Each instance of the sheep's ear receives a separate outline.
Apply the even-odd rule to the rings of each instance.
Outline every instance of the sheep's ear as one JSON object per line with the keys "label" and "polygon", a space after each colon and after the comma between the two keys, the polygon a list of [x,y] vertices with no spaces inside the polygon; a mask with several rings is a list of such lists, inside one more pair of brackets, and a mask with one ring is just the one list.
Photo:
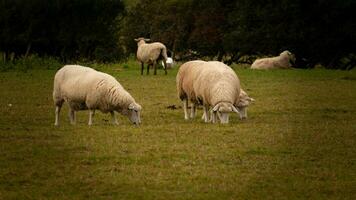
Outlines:
{"label": "sheep's ear", "polygon": [[250,102],[255,102],[255,99],[254,99],[250,97],[249,97],[246,99]]}
{"label": "sheep's ear", "polygon": [[148,39],[144,39],[145,42],[150,42],[152,40]]}
{"label": "sheep's ear", "polygon": [[212,110],[213,112],[217,112],[220,106],[220,104],[217,104],[217,106],[216,104]]}
{"label": "sheep's ear", "polygon": [[133,110],[135,107],[134,103],[131,103],[128,108],[129,110]]}
{"label": "sheep's ear", "polygon": [[138,42],[141,41],[137,38],[138,39],[134,39],[134,41]]}

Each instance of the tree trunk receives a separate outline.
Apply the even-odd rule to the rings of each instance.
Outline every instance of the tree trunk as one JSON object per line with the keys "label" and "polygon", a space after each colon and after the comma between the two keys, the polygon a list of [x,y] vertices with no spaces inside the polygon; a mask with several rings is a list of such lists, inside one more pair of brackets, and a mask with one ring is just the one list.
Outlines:
{"label": "tree trunk", "polygon": [[26,52],[25,55],[25,60],[27,58],[31,49],[32,43],[33,42],[29,42],[27,46]]}
{"label": "tree trunk", "polygon": [[3,52],[3,56],[2,54],[3,58],[3,62],[6,63],[6,52]]}

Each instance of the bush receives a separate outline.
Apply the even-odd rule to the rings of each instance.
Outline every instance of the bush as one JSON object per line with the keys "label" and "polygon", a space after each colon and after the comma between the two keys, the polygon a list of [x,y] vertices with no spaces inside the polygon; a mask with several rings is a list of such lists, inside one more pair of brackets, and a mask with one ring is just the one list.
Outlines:
{"label": "bush", "polygon": [[17,70],[26,72],[27,71],[33,69],[57,69],[62,66],[62,65],[57,58],[47,56],[41,57],[36,54],[34,54],[27,57],[22,57],[15,59],[11,61],[2,61],[0,64],[0,71]]}

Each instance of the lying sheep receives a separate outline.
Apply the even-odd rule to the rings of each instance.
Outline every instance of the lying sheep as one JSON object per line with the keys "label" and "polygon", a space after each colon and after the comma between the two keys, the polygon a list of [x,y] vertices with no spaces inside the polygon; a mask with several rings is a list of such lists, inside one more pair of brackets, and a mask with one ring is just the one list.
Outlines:
{"label": "lying sheep", "polygon": [[164,44],[160,43],[161,42],[156,42],[148,44],[146,42],[150,41],[150,39],[146,39],[141,37],[134,40],[136,41],[138,46],[137,53],[137,58],[140,63],[141,61],[141,75],[143,75],[144,65],[145,62],[147,65],[147,76],[149,73],[149,69],[151,65],[154,67],[154,75],[156,75],[156,68],[157,60],[162,60],[164,66],[165,74],[167,74],[167,66],[166,62],[167,58],[167,50]]}
{"label": "lying sheep", "polygon": [[208,111],[212,106],[212,122],[215,123],[218,117],[222,123],[229,123],[229,112],[234,112],[238,113],[238,110],[234,107],[234,103],[239,101],[240,87],[240,82],[235,72],[231,68],[220,62],[214,61],[207,62],[198,60],[196,61],[191,61],[183,64],[180,68],[176,77],[177,83],[177,89],[179,98],[184,102],[183,107],[184,109],[185,119],[188,119],[187,105],[189,100],[192,102],[192,108],[191,117],[194,117],[195,113],[195,106],[200,104],[203,105],[204,114],[205,118],[204,121],[209,123],[208,115]]}
{"label": "lying sheep", "polygon": [[128,116],[129,120],[133,123],[137,125],[141,122],[140,117],[141,106],[135,102],[134,98],[127,92],[115,78],[109,75],[90,68],[77,65],[66,65],[57,72],[54,78],[54,82],[53,97],[56,108],[55,113],[55,125],[59,125],[59,114],[63,103],[68,102],[70,110],[69,115],[71,124],[75,124],[75,112],[81,110],[89,110],[89,120],[88,124],[92,126],[92,119],[96,109],[106,113],[110,112],[113,120],[113,123],[118,124],[114,111],[116,111]]}
{"label": "lying sheep", "polygon": [[256,59],[251,66],[251,69],[284,69],[292,67],[293,63],[295,63],[295,59],[296,60],[294,55],[288,51],[283,51],[280,55],[276,57],[266,58]]}

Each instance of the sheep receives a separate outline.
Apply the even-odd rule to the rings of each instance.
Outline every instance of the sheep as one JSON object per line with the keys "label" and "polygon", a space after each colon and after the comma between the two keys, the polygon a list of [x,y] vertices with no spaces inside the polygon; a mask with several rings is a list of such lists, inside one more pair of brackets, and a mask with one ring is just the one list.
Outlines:
{"label": "sheep", "polygon": [[284,69],[291,68],[293,63],[295,63],[295,57],[291,52],[287,51],[283,51],[280,55],[276,57],[266,58],[256,59],[251,66],[251,69],[278,69],[276,68]]}
{"label": "sheep", "polygon": [[143,75],[144,65],[145,62],[147,65],[147,76],[149,73],[149,69],[151,64],[154,68],[154,75],[156,75],[157,74],[156,69],[157,60],[162,59],[164,67],[165,73],[167,76],[167,66],[166,62],[167,58],[167,49],[165,45],[159,42],[156,42],[148,44],[146,42],[150,41],[150,39],[146,39],[141,37],[134,40],[136,41],[138,46],[137,53],[137,58],[140,63],[141,61],[141,75]]}
{"label": "sheep", "polygon": [[234,103],[239,101],[240,87],[240,82],[235,72],[231,68],[220,62],[214,61],[207,62],[198,60],[185,63],[181,66],[176,77],[178,97],[183,101],[183,106],[185,117],[185,119],[189,119],[187,109],[188,101],[192,101],[192,108],[191,117],[195,117],[195,106],[200,104],[203,105],[204,114],[205,118],[204,121],[209,123],[208,114],[209,107],[212,107],[212,122],[215,123],[218,116],[221,123],[229,123],[229,112],[234,112],[238,113],[238,110],[234,107]]}
{"label": "sheep", "polygon": [[[239,96],[239,100],[234,104],[235,108],[238,110],[240,119],[243,120],[243,119],[247,119],[247,108],[251,102],[254,102],[255,100],[247,95],[247,93],[241,88]],[[206,118],[205,113],[203,113],[202,118],[204,120]],[[212,114],[211,112],[211,116],[210,121],[212,118]]]}
{"label": "sheep", "polygon": [[[173,68],[174,66],[174,62],[172,58],[171,57],[167,57],[166,63],[166,67],[169,69]],[[161,63],[164,68],[165,68],[163,60],[162,61]]]}
{"label": "sheep", "polygon": [[251,102],[254,102],[255,100],[247,95],[247,94],[242,88],[240,91],[239,99],[234,105],[237,109],[239,111],[239,115],[241,120],[247,118],[247,108]]}
{"label": "sheep", "polygon": [[141,123],[140,117],[141,107],[134,99],[121,85],[114,77],[105,73],[99,72],[91,68],[78,65],[66,65],[58,70],[54,78],[53,97],[54,103],[56,107],[55,112],[55,125],[59,126],[59,114],[63,103],[68,102],[70,110],[69,113],[70,123],[75,125],[75,112],[81,110],[89,110],[89,118],[88,125],[92,125],[95,111],[97,109],[104,113],[110,112],[114,124],[118,124],[114,111],[115,111],[127,116],[132,123],[137,125]]}

